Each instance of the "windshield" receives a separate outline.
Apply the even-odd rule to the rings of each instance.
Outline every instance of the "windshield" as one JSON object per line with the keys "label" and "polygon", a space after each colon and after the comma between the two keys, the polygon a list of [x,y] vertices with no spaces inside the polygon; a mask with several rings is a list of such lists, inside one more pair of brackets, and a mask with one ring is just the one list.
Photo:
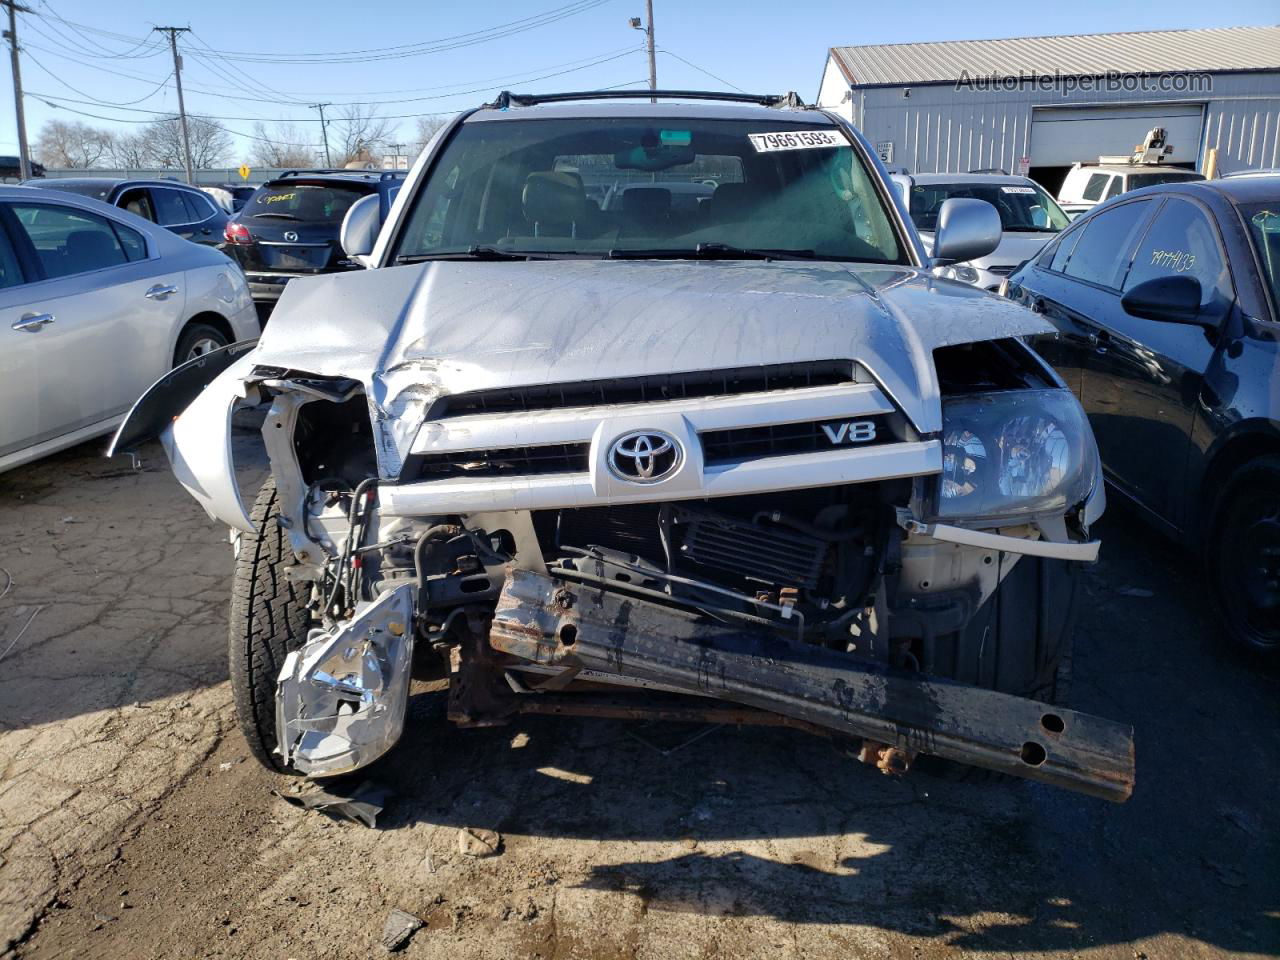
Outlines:
{"label": "windshield", "polygon": [[1259,261],[1262,265],[1265,282],[1271,293],[1274,310],[1280,312],[1280,202],[1241,206],[1241,211],[1249,225],[1251,238]]}
{"label": "windshield", "polygon": [[774,254],[805,258],[902,263],[906,258],[871,175],[846,137],[833,126],[780,120],[630,119],[584,118],[471,122],[461,126],[434,165],[429,181],[418,194],[395,253],[399,262],[444,255],[464,256],[482,247],[489,255],[672,257],[703,255],[731,258]]}
{"label": "windshield", "polygon": [[991,203],[998,211],[1004,232],[1058,232],[1070,224],[1070,219],[1057,204],[1040,186],[1029,181],[1021,184],[968,182],[915,184],[911,191],[909,210],[911,218],[920,231],[936,231],[939,212],[944,201],[953,198],[973,198]]}
{"label": "windshield", "polygon": [[1189,171],[1179,170],[1170,170],[1161,172],[1128,174],[1128,190],[1134,190],[1144,187],[1173,182],[1183,182],[1191,180],[1201,180],[1205,179],[1201,174]]}
{"label": "windshield", "polygon": [[370,191],[357,186],[293,183],[287,182],[263,185],[244,205],[239,218],[274,218],[323,223],[340,223],[350,206]]}

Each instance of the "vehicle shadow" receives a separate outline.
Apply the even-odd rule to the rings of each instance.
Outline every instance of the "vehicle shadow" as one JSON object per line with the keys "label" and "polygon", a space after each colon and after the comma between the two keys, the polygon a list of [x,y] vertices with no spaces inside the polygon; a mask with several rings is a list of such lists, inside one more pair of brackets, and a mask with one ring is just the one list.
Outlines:
{"label": "vehicle shadow", "polygon": [[1278,670],[1224,648],[1200,576],[1189,561],[1119,509],[1103,527],[1104,561],[1088,572],[1075,656],[1073,707],[1135,724],[1138,789],[1122,806],[1025,782],[981,784],[942,781],[916,772],[901,780],[884,777],[837,752],[828,741],[787,730],[721,728],[667,755],[693,729],[595,720],[527,718],[497,730],[455,730],[442,721],[438,694],[418,695],[404,741],[375,771],[400,796],[380,824],[391,831],[417,823],[493,828],[519,845],[519,838],[593,840],[596,858],[576,888],[623,893],[638,900],[642,911],[772,917],[789,924],[843,924],[937,938],[960,949],[1076,951],[1170,935],[1202,941],[1216,950],[1267,953],[1280,949],[1280,820],[1272,794],[1280,758]]}

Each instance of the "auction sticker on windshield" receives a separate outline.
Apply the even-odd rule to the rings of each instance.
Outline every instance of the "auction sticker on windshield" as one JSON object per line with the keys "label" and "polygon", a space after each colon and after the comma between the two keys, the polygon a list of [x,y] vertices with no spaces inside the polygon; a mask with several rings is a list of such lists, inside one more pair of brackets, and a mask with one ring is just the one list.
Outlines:
{"label": "auction sticker on windshield", "polygon": [[748,134],[749,139],[756,152],[766,152],[835,147],[847,145],[847,141],[834,131],[818,130],[802,130],[797,131]]}

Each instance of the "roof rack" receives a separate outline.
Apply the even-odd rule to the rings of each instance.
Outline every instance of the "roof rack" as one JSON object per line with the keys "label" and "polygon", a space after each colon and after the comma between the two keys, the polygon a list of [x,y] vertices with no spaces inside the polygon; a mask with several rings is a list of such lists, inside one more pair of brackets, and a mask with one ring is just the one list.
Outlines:
{"label": "roof rack", "polygon": [[317,168],[313,169],[292,169],[284,171],[272,179],[278,180],[293,177],[317,175],[332,175],[361,176],[371,179],[387,180],[406,175],[406,171],[390,171],[370,169],[326,168]]}
{"label": "roof rack", "polygon": [[503,110],[513,106],[530,106],[547,103],[613,99],[686,99],[750,103],[768,107],[804,108],[807,104],[793,91],[783,94],[752,94],[720,91],[672,90],[606,90],[569,92],[546,94],[520,94],[507,91],[500,92],[493,102],[485,105],[487,108]]}

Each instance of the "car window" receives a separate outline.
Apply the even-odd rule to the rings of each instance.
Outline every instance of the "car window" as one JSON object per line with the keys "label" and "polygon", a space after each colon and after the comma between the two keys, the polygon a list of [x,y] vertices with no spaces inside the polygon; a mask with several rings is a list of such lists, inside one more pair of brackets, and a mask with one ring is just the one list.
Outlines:
{"label": "car window", "polygon": [[116,205],[129,212],[152,222],[156,222],[156,216],[147,192],[144,188],[137,188],[121,194]]}
{"label": "car window", "polygon": [[312,184],[286,181],[262,186],[245,204],[240,218],[271,219],[317,223],[340,224],[348,209],[359,199],[373,192],[374,187],[355,184]]}
{"label": "car window", "polygon": [[0,288],[16,286],[24,282],[24,277],[17,257],[6,231],[0,228]]}
{"label": "car window", "polygon": [[1049,269],[1059,272],[1063,271],[1075,247],[1083,233],[1084,229],[1076,229],[1059,241],[1053,253]]}
{"label": "car window", "polygon": [[1159,277],[1177,275],[1191,276],[1201,282],[1203,306],[1221,298],[1228,300],[1233,298],[1228,269],[1220,248],[1216,227],[1196,205],[1185,200],[1171,198],[1159,211],[1138,248],[1124,285],[1126,291],[1143,282]]}
{"label": "car window", "polygon": [[1140,200],[1108,208],[1089,219],[1084,225],[1083,234],[1066,260],[1065,271],[1067,275],[1115,289],[1129,261],[1129,255],[1152,202],[1148,200]]}
{"label": "car window", "polygon": [[1271,292],[1273,308],[1276,317],[1280,319],[1280,203],[1263,203],[1240,207],[1249,226],[1250,234],[1258,259],[1262,265],[1264,279]]}
{"label": "car window", "polygon": [[119,223],[112,223],[115,232],[125,252],[127,259],[131,262],[147,259],[147,249],[145,239],[140,233]]}
{"label": "car window", "polygon": [[22,228],[30,239],[47,280],[125,264],[129,259],[111,223],[93,214],[64,207],[23,203],[12,206]]}
{"label": "car window", "polygon": [[899,264],[906,259],[875,178],[850,140],[835,127],[815,121],[619,117],[528,119],[463,124],[447,142],[433,173],[417,193],[393,255],[410,258],[463,254],[473,246],[492,245],[515,252],[544,252],[553,256],[629,256],[639,258],[682,258],[706,247],[764,249],[811,257]]}
{"label": "car window", "polygon": [[1082,199],[1094,201],[1101,199],[1105,187],[1109,179],[1109,175],[1104,173],[1095,173],[1090,176],[1083,191]]}
{"label": "car window", "polygon": [[179,195],[186,204],[190,217],[189,222],[193,223],[202,221],[214,215],[217,211],[212,202],[207,196],[199,193],[181,191]]}
{"label": "car window", "polygon": [[1057,204],[1040,186],[1029,181],[1022,183],[1001,183],[964,181],[945,183],[915,184],[909,196],[909,215],[919,230],[935,231],[943,203],[950,198],[966,198],[983,200],[995,207],[1000,216],[1003,232],[1055,232],[1065,229],[1070,221]]}
{"label": "car window", "polygon": [[182,195],[177,191],[164,188],[151,188],[151,193],[156,213],[156,222],[163,226],[173,226],[191,223],[193,219],[183,201]]}
{"label": "car window", "polygon": [[1124,176],[1114,176],[1106,194],[1107,199],[1120,195],[1124,190]]}

